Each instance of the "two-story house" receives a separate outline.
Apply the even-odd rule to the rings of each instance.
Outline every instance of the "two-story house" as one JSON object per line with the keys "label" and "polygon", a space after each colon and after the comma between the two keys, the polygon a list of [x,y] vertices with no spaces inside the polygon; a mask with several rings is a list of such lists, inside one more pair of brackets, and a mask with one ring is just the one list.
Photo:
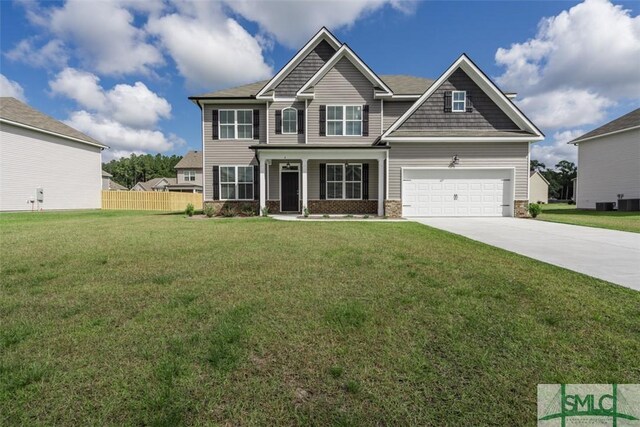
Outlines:
{"label": "two-story house", "polygon": [[301,212],[306,208],[312,213],[364,213],[390,216],[525,216],[529,197],[529,143],[543,139],[542,133],[513,103],[466,55],[462,55],[436,80],[397,75],[379,76],[345,44],[323,28],[270,80],[191,97],[201,110],[204,165],[204,201],[218,207],[251,203],[257,208],[267,207],[270,212]]}
{"label": "two-story house", "polygon": [[203,177],[203,158],[202,151],[190,151],[175,165],[176,173],[176,182],[167,187],[168,191],[202,193]]}

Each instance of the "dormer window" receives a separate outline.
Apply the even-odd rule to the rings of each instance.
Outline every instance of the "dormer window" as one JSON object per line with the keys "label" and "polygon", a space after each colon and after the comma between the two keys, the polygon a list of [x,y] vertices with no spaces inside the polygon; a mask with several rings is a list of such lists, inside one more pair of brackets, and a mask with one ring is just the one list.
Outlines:
{"label": "dormer window", "polygon": [[451,112],[466,112],[466,91],[452,91],[452,101]]}

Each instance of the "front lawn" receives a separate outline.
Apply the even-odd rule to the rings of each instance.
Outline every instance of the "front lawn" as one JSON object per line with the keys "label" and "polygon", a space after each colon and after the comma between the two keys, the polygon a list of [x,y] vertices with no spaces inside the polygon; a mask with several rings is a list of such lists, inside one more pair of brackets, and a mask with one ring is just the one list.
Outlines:
{"label": "front lawn", "polygon": [[261,218],[193,220],[174,215],[110,212],[60,213],[0,215],[1,266],[0,283],[0,425],[168,425],[191,424],[246,425],[535,425],[536,387],[539,383],[635,383],[640,377],[640,293],[414,223],[284,222]]}
{"label": "front lawn", "polygon": [[640,233],[640,212],[625,212],[611,211],[607,212],[591,210],[578,210],[575,205],[569,205],[565,203],[555,203],[542,205],[542,212],[537,219],[547,221],[602,228],[616,230]]}

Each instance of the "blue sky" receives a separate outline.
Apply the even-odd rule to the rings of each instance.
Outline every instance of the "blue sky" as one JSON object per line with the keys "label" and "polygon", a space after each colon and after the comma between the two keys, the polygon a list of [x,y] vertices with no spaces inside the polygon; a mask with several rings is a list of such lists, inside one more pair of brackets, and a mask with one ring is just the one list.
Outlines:
{"label": "blue sky", "polygon": [[364,0],[315,2],[237,0],[214,3],[178,1],[148,2],[137,0],[43,2],[27,1],[1,1],[1,94],[20,97],[36,108],[112,146],[105,159],[136,152],[182,153],[200,147],[200,110],[186,99],[189,95],[264,79],[277,72],[319,27],[326,24],[342,42],[346,42],[379,74],[405,74],[436,78],[464,51],[505,90],[519,92],[518,104],[544,131],[548,139],[532,148],[532,156],[551,166],[561,159],[575,160],[575,149],[565,142],[640,105],[640,3],[597,0],[581,2],[522,1],[424,2],[389,0]]}

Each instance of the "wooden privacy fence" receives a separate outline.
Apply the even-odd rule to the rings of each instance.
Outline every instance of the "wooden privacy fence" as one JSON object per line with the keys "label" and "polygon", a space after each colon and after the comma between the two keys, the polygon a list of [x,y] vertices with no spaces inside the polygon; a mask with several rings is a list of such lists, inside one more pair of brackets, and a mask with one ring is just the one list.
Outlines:
{"label": "wooden privacy fence", "polygon": [[195,209],[199,210],[203,208],[202,194],[196,193],[166,192],[144,191],[102,191],[102,209],[109,210],[144,210],[167,211],[184,211],[189,203],[193,204]]}

